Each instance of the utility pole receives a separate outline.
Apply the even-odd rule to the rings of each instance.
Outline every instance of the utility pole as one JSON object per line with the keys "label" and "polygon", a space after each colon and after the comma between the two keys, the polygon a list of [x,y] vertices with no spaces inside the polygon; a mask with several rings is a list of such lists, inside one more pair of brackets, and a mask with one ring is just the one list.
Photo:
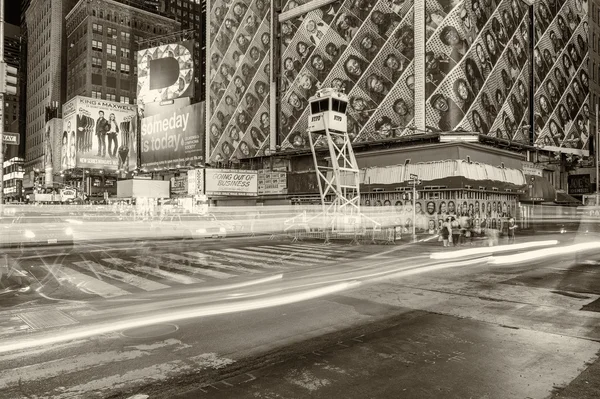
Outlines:
{"label": "utility pole", "polygon": [[413,188],[412,201],[412,209],[413,213],[412,222],[412,231],[413,241],[416,241],[416,201],[417,193],[416,186],[422,182],[419,179],[418,175],[412,174],[410,174],[410,184],[411,184]]}
{"label": "utility pole", "polygon": [[3,74],[0,77],[3,81],[0,85],[3,88],[0,91],[0,141],[1,145],[0,154],[0,209],[4,203],[4,171],[3,167],[4,161],[4,152],[5,147],[4,142],[4,115],[5,111],[4,100],[5,84],[4,45],[4,0],[0,0],[0,70]]}

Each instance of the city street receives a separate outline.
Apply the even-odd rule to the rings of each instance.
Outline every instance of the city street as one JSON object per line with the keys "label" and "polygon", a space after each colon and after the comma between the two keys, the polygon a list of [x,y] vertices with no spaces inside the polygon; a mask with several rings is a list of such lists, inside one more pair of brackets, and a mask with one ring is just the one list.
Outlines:
{"label": "city street", "polygon": [[[391,246],[355,246],[263,238],[230,238],[222,240],[79,244],[71,252],[59,248],[20,258],[23,268],[36,273],[40,285],[17,297],[3,298],[0,331],[0,397],[103,398],[107,397],[260,398],[345,397],[436,397],[542,398],[559,393],[596,361],[600,350],[600,270],[592,261],[600,259],[599,251],[588,251],[587,262],[576,264],[571,235],[523,237],[517,244],[532,246],[528,250],[499,246],[491,250],[483,246],[446,249],[436,242]],[[581,382],[585,388],[577,397],[598,397],[598,377]]]}

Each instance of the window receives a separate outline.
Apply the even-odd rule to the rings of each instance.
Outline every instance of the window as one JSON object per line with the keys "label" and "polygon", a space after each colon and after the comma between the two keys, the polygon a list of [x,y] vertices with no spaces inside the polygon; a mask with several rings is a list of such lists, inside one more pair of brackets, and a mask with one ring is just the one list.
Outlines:
{"label": "window", "polygon": [[102,60],[100,58],[96,57],[92,57],[92,66],[98,68],[102,68]]}
{"label": "window", "polygon": [[114,28],[108,27],[107,30],[107,36],[110,38],[117,39],[117,30]]}
{"label": "window", "polygon": [[112,55],[116,55],[117,54],[116,49],[116,45],[111,44],[107,44],[107,53]]}
{"label": "window", "polygon": [[109,71],[116,72],[117,70],[116,61],[112,61],[108,60],[107,63],[107,68]]}
{"label": "window", "polygon": [[121,48],[121,57],[124,58],[130,58],[130,50],[127,48]]}
{"label": "window", "polygon": [[124,41],[129,42],[130,38],[130,33],[126,32],[121,32],[121,40]]}
{"label": "window", "polygon": [[120,68],[121,73],[125,74],[129,74],[130,72],[130,65],[121,63]]}
{"label": "window", "polygon": [[112,101],[116,101],[116,95],[114,94],[107,94],[106,99]]}
{"label": "window", "polygon": [[92,50],[102,52],[103,50],[103,44],[101,41],[93,40],[92,41]]}
{"label": "window", "polygon": [[120,99],[120,103],[129,104],[129,98],[125,96],[121,96]]}
{"label": "window", "polygon": [[93,33],[102,34],[103,32],[103,26],[100,24],[93,23]]}
{"label": "window", "polygon": [[101,99],[101,92],[96,91],[92,91],[91,96],[93,97],[91,98]]}

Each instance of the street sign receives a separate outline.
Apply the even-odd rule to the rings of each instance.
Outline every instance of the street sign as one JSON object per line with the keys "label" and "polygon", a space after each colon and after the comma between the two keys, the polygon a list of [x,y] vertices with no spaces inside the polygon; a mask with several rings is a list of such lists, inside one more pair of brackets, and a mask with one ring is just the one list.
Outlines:
{"label": "street sign", "polygon": [[418,185],[422,184],[422,180],[411,180],[407,182],[409,183],[407,184],[412,185]]}
{"label": "street sign", "polygon": [[20,143],[20,136],[18,133],[14,133],[4,132],[3,135],[3,144],[12,145],[19,145]]}
{"label": "street sign", "polygon": [[410,179],[415,180],[417,180],[419,178],[418,175],[414,174],[410,174]]}

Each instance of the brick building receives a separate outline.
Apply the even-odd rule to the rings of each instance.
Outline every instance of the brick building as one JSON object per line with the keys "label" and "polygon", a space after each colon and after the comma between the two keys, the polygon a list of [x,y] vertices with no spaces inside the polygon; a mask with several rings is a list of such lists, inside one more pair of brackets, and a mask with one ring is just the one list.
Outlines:
{"label": "brick building", "polygon": [[140,41],[180,30],[180,23],[164,16],[112,0],[80,0],[66,16],[66,30],[68,46],[67,55],[67,92],[66,101],[78,95],[133,104],[136,96],[137,66],[136,56],[137,46]]}

